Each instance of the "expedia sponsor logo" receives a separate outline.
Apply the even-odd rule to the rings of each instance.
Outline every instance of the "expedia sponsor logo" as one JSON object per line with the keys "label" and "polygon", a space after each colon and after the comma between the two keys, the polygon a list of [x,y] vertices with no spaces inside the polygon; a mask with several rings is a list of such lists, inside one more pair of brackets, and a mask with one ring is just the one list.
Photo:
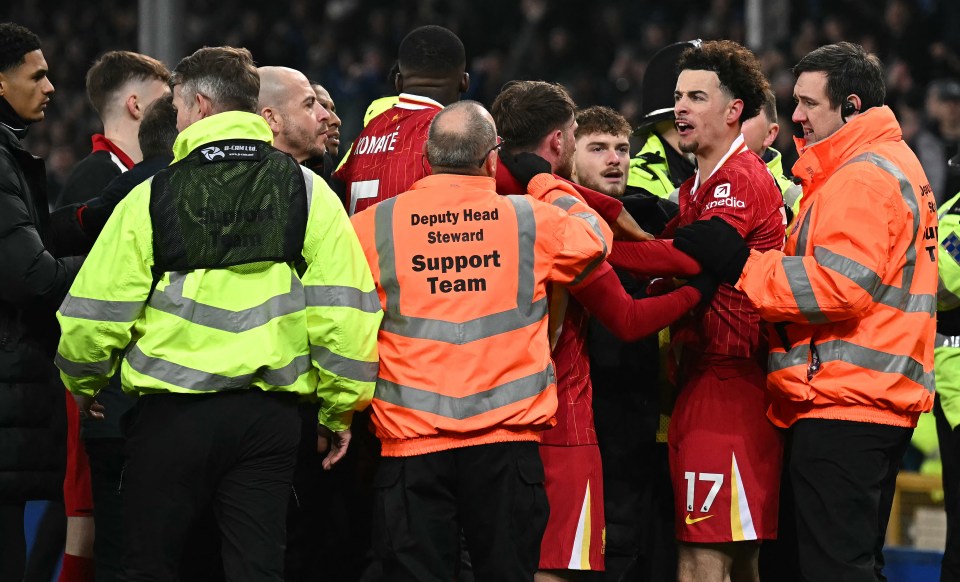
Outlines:
{"label": "expedia sponsor logo", "polygon": [[714,192],[714,198],[726,198],[730,196],[730,183],[725,183],[717,186]]}
{"label": "expedia sponsor logo", "polygon": [[745,203],[737,198],[731,198],[727,198],[715,199],[710,202],[704,207],[704,211],[719,207],[745,208]]}

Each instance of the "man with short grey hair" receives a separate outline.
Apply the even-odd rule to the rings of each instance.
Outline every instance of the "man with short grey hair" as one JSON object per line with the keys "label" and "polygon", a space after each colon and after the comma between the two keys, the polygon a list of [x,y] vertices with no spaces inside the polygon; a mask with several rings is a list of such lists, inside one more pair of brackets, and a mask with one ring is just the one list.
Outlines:
{"label": "man with short grey hair", "polygon": [[[83,411],[97,419],[107,413],[92,400],[120,366],[123,389],[140,397],[127,428],[126,459],[121,487],[125,548],[122,580],[133,582],[175,579],[192,522],[212,509],[221,533],[223,566],[228,582],[282,582],[286,512],[301,429],[296,406],[299,397],[323,401],[318,420],[331,431],[332,446],[322,465],[329,469],[348,450],[352,415],[370,401],[377,368],[376,335],[381,318],[370,274],[341,203],[320,178],[271,145],[272,132],[256,111],[261,80],[246,48],[203,48],[182,60],[173,73],[173,96],[180,133],[173,146],[174,163],[134,189],[115,209],[57,315],[63,331],[56,361],[63,380]],[[123,273],[117,281],[107,275]]]}

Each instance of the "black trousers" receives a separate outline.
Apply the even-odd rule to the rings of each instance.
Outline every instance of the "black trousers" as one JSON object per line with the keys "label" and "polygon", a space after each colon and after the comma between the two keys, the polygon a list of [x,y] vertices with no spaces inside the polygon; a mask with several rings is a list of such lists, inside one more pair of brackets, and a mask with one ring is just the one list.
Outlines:
{"label": "black trousers", "polygon": [[23,501],[15,503],[7,503],[0,505],[0,580],[9,580],[18,581],[23,578],[26,559],[26,543],[24,529],[24,521],[25,505]]}
{"label": "black trousers", "polygon": [[122,515],[119,488],[123,465],[123,439],[99,438],[85,440],[84,445],[89,459],[92,491],[94,504],[94,518],[96,531],[94,545],[94,554],[96,562],[96,582],[115,582],[119,576],[122,553]]}
{"label": "black trousers", "polygon": [[531,582],[538,566],[540,545],[549,512],[543,484],[544,475],[537,442],[508,442],[467,447],[409,457],[382,457],[374,483],[375,493],[373,541],[376,553],[383,563],[384,579],[393,582],[448,582],[454,579],[460,555],[459,533],[462,527],[472,561],[475,580],[479,582]]}
{"label": "black trousers", "polygon": [[947,520],[946,545],[941,570],[941,582],[960,582],[960,427],[952,430],[944,415],[939,394],[937,394],[934,407],[941,459],[945,509]]}
{"label": "black trousers", "polygon": [[211,507],[220,531],[224,573],[229,582],[281,582],[283,578],[285,523],[300,429],[295,395],[251,390],[206,395],[184,394],[165,394],[142,396],[127,431],[126,458],[121,487],[125,545],[121,579],[128,582],[177,580],[181,556],[191,531]]}
{"label": "black trousers", "polygon": [[802,579],[811,582],[884,582],[882,549],[891,508],[899,466],[912,434],[912,429],[877,424],[823,419],[803,419],[793,425],[790,443],[790,476],[795,500],[799,566]]}

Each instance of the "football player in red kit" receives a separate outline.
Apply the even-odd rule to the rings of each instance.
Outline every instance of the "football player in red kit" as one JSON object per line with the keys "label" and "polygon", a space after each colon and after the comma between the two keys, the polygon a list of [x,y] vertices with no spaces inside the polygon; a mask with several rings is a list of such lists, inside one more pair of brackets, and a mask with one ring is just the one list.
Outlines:
{"label": "football player in red kit", "polygon": [[[744,294],[728,284],[721,285],[708,305],[674,326],[671,353],[678,357],[676,379],[679,390],[668,437],[675,502],[677,538],[680,542],[678,580],[685,582],[756,581],[759,540],[776,538],[779,483],[782,459],[782,438],[766,417],[766,345],[761,333],[759,316]],[[781,193],[765,164],[745,145],[740,122],[755,115],[762,105],[768,84],[753,53],[732,41],[712,41],[683,53],[675,94],[675,124],[680,136],[680,150],[696,155],[699,171],[679,187],[680,212],[663,236],[669,237],[675,228],[715,216],[722,217],[739,231],[750,247],[759,250],[783,248],[786,220]],[[632,268],[628,243],[610,255],[611,264]]]}
{"label": "football player in red kit", "polygon": [[407,190],[416,181],[431,173],[423,150],[430,124],[437,113],[446,105],[456,102],[469,85],[469,76],[465,71],[465,49],[459,38],[452,32],[440,26],[430,25],[417,28],[406,36],[399,47],[399,72],[395,79],[395,86],[400,93],[398,102],[369,121],[353,144],[346,160],[333,176],[343,184],[348,213],[352,215]]}

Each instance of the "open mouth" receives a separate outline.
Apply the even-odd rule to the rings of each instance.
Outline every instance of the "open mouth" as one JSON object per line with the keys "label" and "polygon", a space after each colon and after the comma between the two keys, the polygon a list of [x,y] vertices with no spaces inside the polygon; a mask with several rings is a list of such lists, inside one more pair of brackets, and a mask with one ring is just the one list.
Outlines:
{"label": "open mouth", "polygon": [[684,120],[679,120],[679,119],[675,122],[675,126],[678,132],[681,136],[686,135],[693,131],[694,126]]}
{"label": "open mouth", "polygon": [[624,175],[623,171],[617,170],[606,172],[601,174],[601,176],[605,181],[613,183],[619,183],[622,179]]}

